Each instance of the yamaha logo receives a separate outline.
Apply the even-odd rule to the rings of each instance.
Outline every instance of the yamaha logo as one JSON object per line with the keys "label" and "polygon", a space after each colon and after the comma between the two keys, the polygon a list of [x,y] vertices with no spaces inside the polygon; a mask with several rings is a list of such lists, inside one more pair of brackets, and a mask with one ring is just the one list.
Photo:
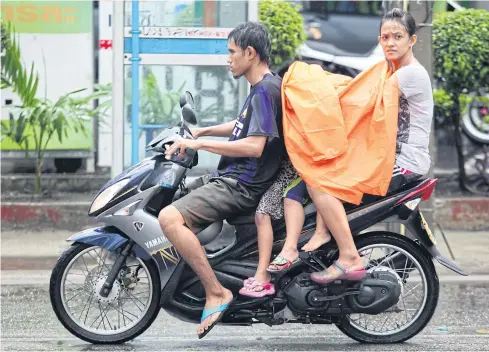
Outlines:
{"label": "yamaha logo", "polygon": [[135,229],[136,229],[137,232],[139,232],[143,229],[144,225],[144,223],[140,222],[134,222],[133,224]]}

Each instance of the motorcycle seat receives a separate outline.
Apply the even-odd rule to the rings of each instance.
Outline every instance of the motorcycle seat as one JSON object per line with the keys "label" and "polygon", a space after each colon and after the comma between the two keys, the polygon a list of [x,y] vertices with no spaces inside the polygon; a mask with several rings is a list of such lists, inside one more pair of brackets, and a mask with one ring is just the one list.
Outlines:
{"label": "motorcycle seat", "polygon": [[251,211],[245,213],[241,213],[235,216],[227,218],[226,220],[229,224],[234,225],[236,225],[251,224],[255,222],[255,209]]}
{"label": "motorcycle seat", "polygon": [[[365,194],[360,204],[358,205],[353,204],[349,203],[343,203],[344,207],[347,213],[356,209],[357,208],[371,204],[383,200],[388,197],[393,196],[391,195],[402,193],[416,187],[420,184],[427,180],[425,177],[420,179],[416,180],[409,183],[400,188],[393,191],[389,192],[384,196],[379,196],[375,195]],[[318,211],[313,203],[309,203],[304,210],[306,216]]]}
{"label": "motorcycle seat", "polygon": [[[384,196],[378,196],[366,194],[362,199],[361,204],[357,205],[349,203],[344,203],[344,206],[347,213],[357,208],[377,202],[395,194],[401,193],[413,188],[414,188],[426,180],[426,178],[422,178],[411,182],[398,189],[388,193]],[[229,224],[233,225],[237,225],[250,224],[254,223],[255,212],[254,210],[249,212],[239,214],[230,218],[226,219]],[[312,202],[305,206],[304,212],[306,216],[318,212],[315,206]]]}

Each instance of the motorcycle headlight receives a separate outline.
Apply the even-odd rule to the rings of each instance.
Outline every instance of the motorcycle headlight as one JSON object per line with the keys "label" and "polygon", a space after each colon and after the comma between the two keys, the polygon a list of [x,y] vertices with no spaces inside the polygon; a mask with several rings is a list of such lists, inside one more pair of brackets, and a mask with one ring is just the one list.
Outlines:
{"label": "motorcycle headlight", "polygon": [[97,196],[90,207],[89,214],[91,214],[99,210],[109,203],[118,192],[129,183],[130,179],[124,179],[110,186]]}

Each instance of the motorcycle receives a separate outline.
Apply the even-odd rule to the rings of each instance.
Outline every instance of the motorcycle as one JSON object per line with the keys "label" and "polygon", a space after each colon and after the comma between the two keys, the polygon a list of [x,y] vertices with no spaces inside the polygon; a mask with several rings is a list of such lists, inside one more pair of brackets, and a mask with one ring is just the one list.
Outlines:
{"label": "motorcycle", "polygon": [[362,55],[358,54],[355,55],[350,53],[342,52],[332,46],[322,45],[320,50],[312,48],[310,44],[302,44],[297,50],[297,56],[283,64],[277,71],[281,78],[287,71],[290,64],[294,61],[302,61],[311,64],[318,64],[325,70],[332,73],[345,75],[353,78],[366,69],[385,59],[381,46],[377,45],[368,53]]}
{"label": "motorcycle", "polygon": [[[258,260],[257,233],[252,212],[215,222],[196,234],[218,279],[237,297],[219,324],[247,326],[260,323],[270,326],[288,323],[315,324],[334,324],[346,335],[358,341],[368,343],[392,343],[406,341],[420,332],[432,318],[438,302],[439,282],[433,259],[459,274],[465,275],[461,268],[440,254],[434,237],[419,207],[422,201],[429,199],[436,185],[437,179],[421,179],[385,197],[366,197],[360,206],[344,204],[356,245],[365,263],[368,274],[362,281],[339,281],[321,286],[310,280],[310,273],[329,267],[339,255],[334,239],[314,252],[301,252],[299,263],[273,277],[277,292],[274,296],[252,299],[237,294],[244,280],[254,275]],[[187,149],[181,158],[178,151],[168,161],[164,154],[166,146],[182,138],[193,138],[189,126],[197,123],[191,93],[185,92],[180,98],[182,121],[163,131],[149,143],[146,149],[155,153],[117,176],[104,185],[92,202],[88,214],[103,225],[82,231],[67,239],[72,243],[60,256],[52,272],[49,290],[53,310],[64,327],[79,338],[94,344],[122,343],[133,339],[144,332],[153,322],[161,309],[182,321],[199,323],[205,300],[205,293],[199,279],[166,238],[158,223],[159,210],[191,191],[191,186],[186,183],[186,172],[198,164],[198,151]],[[306,218],[299,247],[315,232],[316,209],[312,203],[305,207]],[[279,253],[285,239],[285,222],[274,221],[274,255]],[[371,228],[381,222],[403,223],[408,231],[406,236]],[[380,328],[373,328],[375,321],[384,322]],[[413,290],[419,287],[423,290],[415,295]],[[414,281],[415,287],[408,286],[408,281]],[[390,316],[394,319],[387,325]]]}

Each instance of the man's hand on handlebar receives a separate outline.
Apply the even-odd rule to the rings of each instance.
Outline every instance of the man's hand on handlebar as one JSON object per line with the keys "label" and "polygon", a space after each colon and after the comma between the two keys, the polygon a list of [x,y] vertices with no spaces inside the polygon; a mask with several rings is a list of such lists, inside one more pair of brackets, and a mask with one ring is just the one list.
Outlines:
{"label": "man's hand on handlebar", "polygon": [[179,152],[177,156],[180,159],[184,157],[185,153],[186,150],[190,148],[196,151],[200,149],[201,145],[200,141],[195,140],[183,139],[182,140],[176,141],[170,146],[166,149],[165,154],[166,160],[170,160],[173,154],[174,154],[178,151]]}

